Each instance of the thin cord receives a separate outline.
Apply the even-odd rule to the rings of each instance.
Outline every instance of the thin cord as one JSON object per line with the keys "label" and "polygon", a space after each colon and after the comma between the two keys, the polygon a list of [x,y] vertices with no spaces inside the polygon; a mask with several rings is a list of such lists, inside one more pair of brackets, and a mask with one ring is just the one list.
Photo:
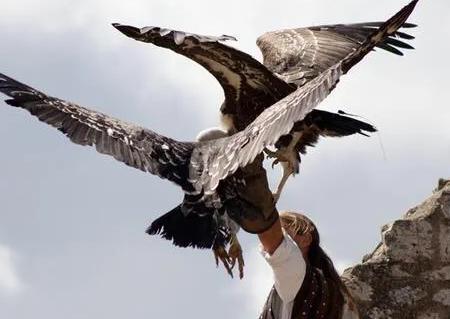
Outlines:
{"label": "thin cord", "polygon": [[379,131],[375,132],[377,133],[378,140],[382,151],[383,157],[384,160],[387,161],[386,151],[385,150],[382,139],[381,134]]}

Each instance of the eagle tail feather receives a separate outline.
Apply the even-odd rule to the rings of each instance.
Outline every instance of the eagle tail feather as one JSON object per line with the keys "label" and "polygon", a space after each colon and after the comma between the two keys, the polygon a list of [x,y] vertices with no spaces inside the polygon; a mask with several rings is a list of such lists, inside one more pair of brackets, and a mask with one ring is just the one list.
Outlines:
{"label": "eagle tail feather", "polygon": [[210,214],[201,216],[197,214],[191,213],[185,215],[182,210],[182,205],[175,206],[175,208],[153,221],[146,231],[147,234],[152,235],[159,235],[163,238],[172,241],[175,246],[199,248],[203,249],[212,248],[214,244],[222,244],[221,241],[226,242],[219,230],[213,215]]}
{"label": "eagle tail feather", "polygon": [[354,134],[360,134],[368,137],[368,133],[373,133],[377,131],[376,127],[366,122],[352,118],[351,117],[338,114],[321,110],[316,110],[311,113],[312,117],[311,122],[321,130],[329,134],[325,135],[340,136],[346,136]]}

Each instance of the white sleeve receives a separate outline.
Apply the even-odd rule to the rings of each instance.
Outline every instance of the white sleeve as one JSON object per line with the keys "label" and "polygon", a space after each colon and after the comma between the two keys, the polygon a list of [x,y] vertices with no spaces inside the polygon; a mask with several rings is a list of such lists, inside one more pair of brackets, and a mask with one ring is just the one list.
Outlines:
{"label": "white sleeve", "polygon": [[306,271],[306,264],[302,254],[297,245],[289,235],[285,234],[282,242],[275,252],[271,255],[261,248],[261,253],[273,270],[275,288],[283,302],[286,303],[293,301],[299,290],[303,282]]}

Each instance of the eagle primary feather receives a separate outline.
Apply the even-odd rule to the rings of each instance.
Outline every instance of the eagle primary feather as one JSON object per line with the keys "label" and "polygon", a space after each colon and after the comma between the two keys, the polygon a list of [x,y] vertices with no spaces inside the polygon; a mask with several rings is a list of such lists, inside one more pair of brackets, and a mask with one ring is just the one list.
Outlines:
{"label": "eagle primary feather", "polygon": [[[366,39],[384,23],[381,22],[366,22],[368,23],[327,25],[304,28],[282,30],[265,33],[257,39],[257,44],[263,55],[264,64],[268,69],[277,74],[287,82],[301,86],[354,51],[363,44]],[[414,49],[411,45],[397,39],[402,38],[408,41],[415,38],[402,32],[396,31],[374,46],[398,55],[404,55],[398,48],[407,49]],[[416,25],[403,23],[402,28],[410,28]]]}
{"label": "eagle primary feather", "polygon": [[192,184],[188,182],[190,157],[195,144],[187,142],[180,142],[158,134],[152,131],[133,124],[127,123],[109,116],[45,94],[0,73],[0,91],[11,98],[5,102],[13,106],[25,109],[42,121],[56,128],[67,136],[72,142],[82,145],[94,146],[98,152],[112,156],[117,160],[135,168],[145,171],[176,183],[186,192],[194,192]]}
{"label": "eagle primary feather", "polygon": [[[218,37],[198,35],[175,30],[163,29],[156,27],[146,27],[141,29],[131,26],[114,23],[113,26],[127,36],[139,41],[146,42],[168,49],[185,56],[198,63],[210,72],[218,81],[224,90],[225,100],[221,108],[223,114],[237,115],[233,124],[237,130],[242,130],[256,118],[255,114],[260,114],[264,108],[268,107],[295,90],[295,88],[279,78],[258,61],[246,53],[219,42],[231,39],[229,36]],[[177,43],[174,38],[178,34],[184,34],[183,42]]]}

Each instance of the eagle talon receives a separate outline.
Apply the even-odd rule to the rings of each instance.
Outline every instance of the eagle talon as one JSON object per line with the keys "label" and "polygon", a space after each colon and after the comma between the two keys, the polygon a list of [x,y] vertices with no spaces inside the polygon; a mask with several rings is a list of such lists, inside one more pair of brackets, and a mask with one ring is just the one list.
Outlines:
{"label": "eagle talon", "polygon": [[229,275],[233,278],[232,268],[231,263],[231,259],[229,255],[223,246],[219,246],[214,248],[213,249],[215,259],[216,267],[219,267],[219,259]]}
{"label": "eagle talon", "polygon": [[277,151],[273,151],[267,148],[264,148],[264,152],[268,158],[278,158],[279,154],[278,149]]}
{"label": "eagle talon", "polygon": [[238,240],[236,235],[234,234],[231,239],[230,243],[230,247],[228,253],[228,255],[230,259],[231,269],[233,269],[237,262],[239,274],[239,278],[242,279],[244,275],[244,267],[245,265],[243,256],[243,252],[240,244]]}

